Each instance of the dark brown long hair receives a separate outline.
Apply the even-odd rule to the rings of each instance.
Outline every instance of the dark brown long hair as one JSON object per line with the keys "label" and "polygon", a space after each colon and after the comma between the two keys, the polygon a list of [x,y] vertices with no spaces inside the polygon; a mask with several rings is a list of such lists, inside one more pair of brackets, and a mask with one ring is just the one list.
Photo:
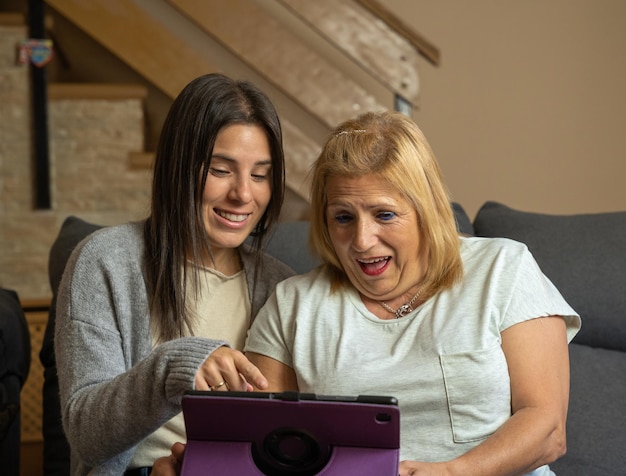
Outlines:
{"label": "dark brown long hair", "polygon": [[216,137],[224,127],[234,124],[250,124],[260,126],[266,133],[270,148],[272,162],[271,173],[271,198],[266,210],[253,232],[252,245],[259,265],[264,237],[278,220],[284,196],[284,160],[280,122],[274,106],[268,97],[250,82],[232,79],[220,74],[207,74],[190,82],[174,101],[164,123],[155,159],[152,189],[151,212],[145,223],[144,236],[146,247],[146,276],[148,297],[151,315],[161,341],[179,337],[192,326],[186,306],[186,296],[187,258],[200,263],[200,257],[210,250],[202,213],[202,199]]}

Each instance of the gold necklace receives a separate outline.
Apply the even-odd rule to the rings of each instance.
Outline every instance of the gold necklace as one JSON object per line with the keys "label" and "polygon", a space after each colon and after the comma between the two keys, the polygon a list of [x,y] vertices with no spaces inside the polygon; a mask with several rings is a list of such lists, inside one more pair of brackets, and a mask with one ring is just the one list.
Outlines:
{"label": "gold necklace", "polygon": [[408,314],[414,310],[412,306],[417,299],[420,295],[422,291],[421,286],[416,293],[410,301],[405,304],[401,306],[395,311],[388,305],[385,302],[379,301],[379,304],[386,310],[392,314],[396,315],[396,319],[401,318]]}

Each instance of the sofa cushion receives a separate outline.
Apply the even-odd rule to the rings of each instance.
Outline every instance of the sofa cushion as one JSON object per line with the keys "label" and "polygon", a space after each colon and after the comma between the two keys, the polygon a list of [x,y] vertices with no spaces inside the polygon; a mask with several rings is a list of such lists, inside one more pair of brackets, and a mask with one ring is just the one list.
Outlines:
{"label": "sofa cushion", "polygon": [[457,226],[458,232],[469,235],[474,235],[475,231],[471,221],[464,209],[459,203],[453,202],[452,206]]}
{"label": "sofa cushion", "polygon": [[557,475],[611,476],[623,475],[626,467],[626,453],[624,449],[624,428],[626,428],[626,407],[623,399],[626,394],[626,356],[622,352],[586,346],[572,343],[570,347],[571,381],[570,400],[567,425],[567,454],[561,459],[550,465]]}
{"label": "sofa cushion", "polygon": [[573,341],[586,345],[626,351],[626,293],[623,288],[626,281],[626,212],[568,215],[551,215],[518,211],[494,202],[486,202],[479,211],[474,222],[476,236],[512,238],[527,245],[545,274],[550,278],[573,308],[581,315],[582,329]]}
{"label": "sofa cushion", "polygon": [[71,254],[74,249],[81,240],[103,226],[101,225],[93,224],[75,216],[69,216],[64,220],[59,233],[51,248],[49,256],[49,276],[53,294],[56,294],[57,288],[60,282],[65,265]]}
{"label": "sofa cushion", "polygon": [[296,273],[300,274],[308,272],[320,263],[319,258],[313,254],[308,245],[309,221],[284,221],[279,224],[274,231],[267,242],[266,249],[269,254],[277,258],[292,268]]}

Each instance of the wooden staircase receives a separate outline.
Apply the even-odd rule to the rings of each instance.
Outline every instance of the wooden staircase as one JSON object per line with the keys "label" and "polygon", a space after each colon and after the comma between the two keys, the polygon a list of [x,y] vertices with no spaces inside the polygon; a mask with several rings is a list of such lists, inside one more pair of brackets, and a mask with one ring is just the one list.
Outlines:
{"label": "wooden staircase", "polygon": [[[94,57],[109,55],[134,74],[133,79],[96,81],[116,68],[107,66],[92,76],[92,83],[49,84],[50,187],[52,194],[52,210],[33,210],[32,132],[29,117],[28,67],[15,64],[15,45],[28,36],[22,15],[2,15],[3,52],[0,58],[2,125],[0,129],[0,250],[0,283],[16,289],[26,299],[48,297],[47,252],[64,218],[72,213],[101,224],[115,223],[145,216],[148,210],[150,175],[154,149],[146,148],[146,130],[161,128],[157,120],[145,118],[154,101],[148,91],[157,91],[165,100],[163,119],[172,100],[191,79],[211,71],[252,79],[268,93],[278,108],[283,126],[287,173],[287,192],[284,219],[308,217],[307,173],[330,129],[341,121],[368,110],[393,109],[400,101],[410,114],[419,101],[418,57],[422,55],[435,64],[439,60],[437,50],[413,33],[374,0],[108,0],[45,0],[48,10],[47,27],[55,41],[57,60],[46,68],[79,70],[82,64],[94,68]],[[81,54],[79,47],[88,40],[100,49]],[[68,25],[83,36],[71,37]],[[74,74],[82,82],[84,73]]]}
{"label": "wooden staircase", "polygon": [[[284,218],[307,218],[308,196],[307,173],[330,129],[339,122],[365,111],[395,108],[399,101],[410,111],[419,103],[418,56],[423,55],[437,63],[439,53],[371,0],[149,0],[45,0],[59,63],[77,69],[82,64],[93,66],[96,53],[80,56],[73,47],[87,38],[134,73],[134,84],[107,82],[49,84],[50,159],[52,210],[33,210],[32,151],[27,66],[16,66],[14,45],[27,37],[27,30],[20,15],[2,15],[3,52],[0,61],[3,88],[11,89],[1,98],[4,123],[0,131],[0,228],[0,281],[30,300],[48,296],[47,253],[63,219],[72,213],[105,225],[140,217],[147,213],[152,149],[145,149],[147,128],[161,129],[157,121],[145,121],[151,99],[147,91],[157,90],[170,102],[191,79],[208,72],[220,71],[235,77],[249,77],[267,91],[277,106],[284,129],[288,190]],[[62,34],[63,26],[69,24],[84,36],[76,41]]]}
{"label": "wooden staircase", "polygon": [[[311,2],[296,0],[89,0],[45,0],[52,9],[76,25],[172,99],[192,79],[209,71],[221,71],[232,75],[258,77],[260,82],[268,84],[270,92],[276,99],[284,126],[287,163],[287,187],[305,200],[309,199],[305,176],[318,151],[327,131],[338,123],[363,111],[393,108],[396,97],[401,97],[410,107],[417,104],[419,97],[417,51],[414,44],[378,18],[366,7],[352,0],[318,0]],[[280,110],[281,101],[294,105],[291,109]],[[142,161],[149,165],[149,157]]]}

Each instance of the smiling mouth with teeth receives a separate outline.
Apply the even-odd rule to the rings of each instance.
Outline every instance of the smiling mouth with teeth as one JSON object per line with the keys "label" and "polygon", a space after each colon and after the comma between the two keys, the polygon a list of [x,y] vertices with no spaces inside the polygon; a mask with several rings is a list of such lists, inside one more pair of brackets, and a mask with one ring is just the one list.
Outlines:
{"label": "smiling mouth with teeth", "polygon": [[248,218],[249,214],[235,214],[224,212],[219,210],[215,210],[218,215],[230,221],[235,222],[242,222]]}
{"label": "smiling mouth with teeth", "polygon": [[357,260],[357,261],[362,269],[366,274],[377,274],[381,272],[385,269],[391,258],[390,256],[381,257],[367,260],[361,259]]}

